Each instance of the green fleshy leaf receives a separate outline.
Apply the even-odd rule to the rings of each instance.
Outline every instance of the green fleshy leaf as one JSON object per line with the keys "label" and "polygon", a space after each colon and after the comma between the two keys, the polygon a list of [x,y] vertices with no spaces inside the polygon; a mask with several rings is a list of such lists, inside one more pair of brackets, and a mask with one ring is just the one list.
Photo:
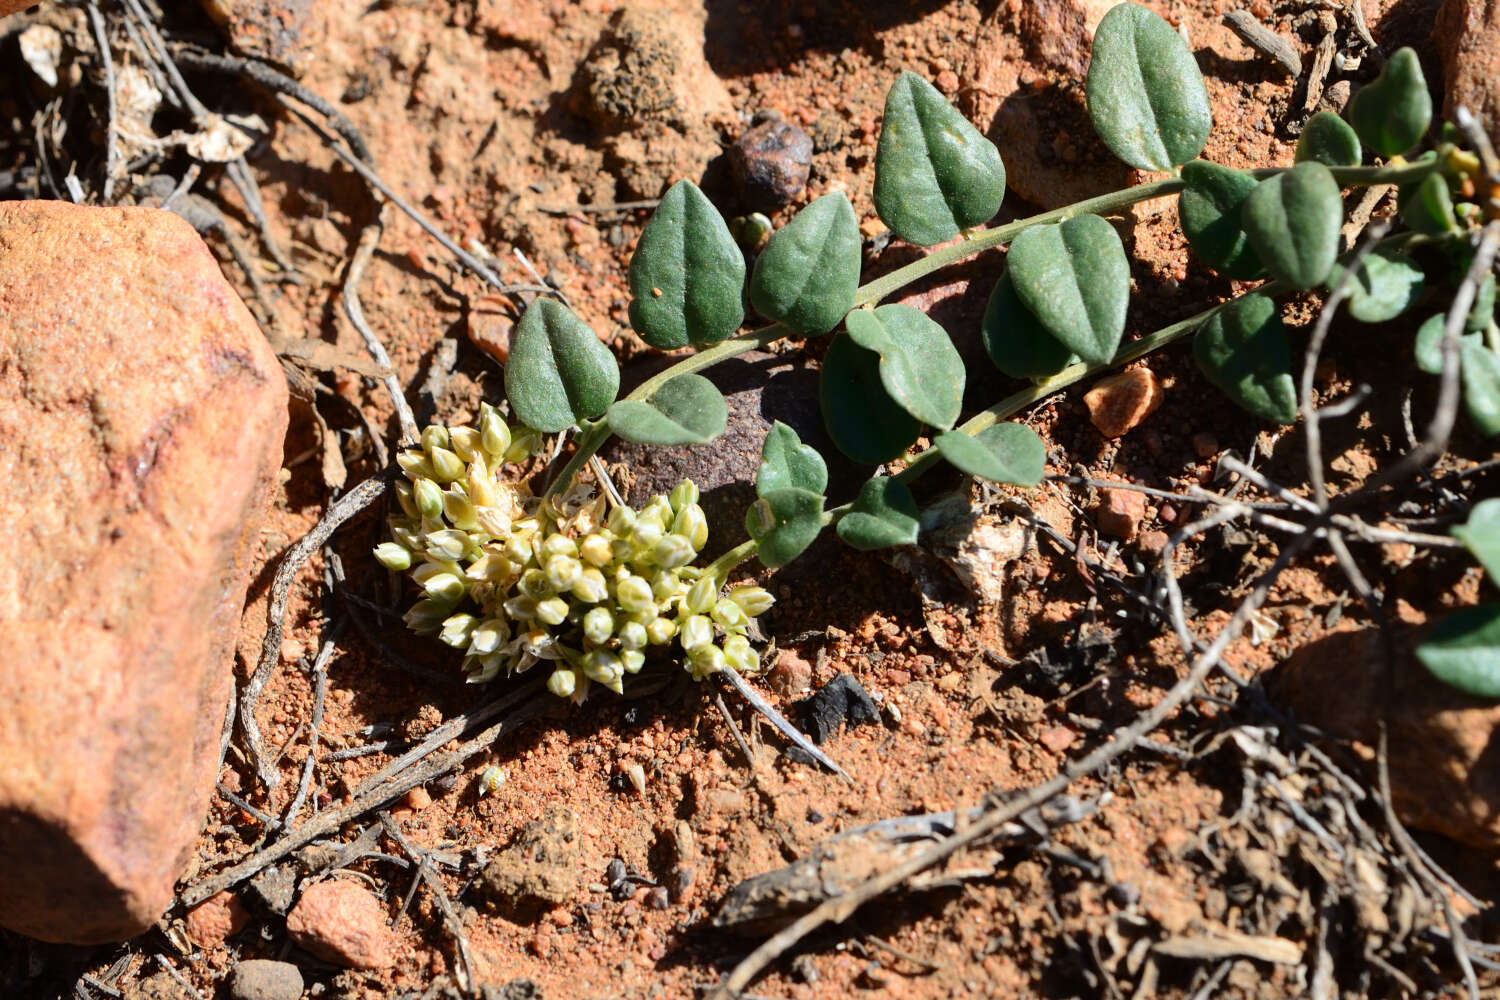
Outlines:
{"label": "green fleshy leaf", "polygon": [[1434,676],[1455,688],[1481,698],[1500,698],[1500,603],[1465,608],[1445,618],[1416,649],[1416,656]]}
{"label": "green fleshy leaf", "polygon": [[653,347],[668,351],[690,345],[703,348],[736,332],[744,317],[742,297],[746,271],[744,258],[721,215],[693,182],[682,179],[670,188],[644,229],[630,261],[629,282],[632,298],[629,309],[631,326]]}
{"label": "green fleshy leaf", "polygon": [[619,371],[617,361],[591,328],[563,304],[545,296],[533,301],[516,328],[505,376],[506,392],[517,418],[528,426],[545,433],[555,433],[603,413],[615,399],[619,385]]}
{"label": "green fleshy leaf", "polygon": [[1007,422],[994,425],[972,436],[956,431],[939,434],[933,443],[945,459],[963,472],[995,482],[1026,486],[1034,486],[1040,483],[1045,472],[1046,452],[1044,443],[1034,431],[1022,424]]}
{"label": "green fleshy leaf", "polygon": [[1011,377],[1034,379],[1050,377],[1077,362],[1078,357],[1053,336],[1019,299],[1007,269],[1001,276],[989,298],[981,326],[982,339],[990,359],[1001,372]]}
{"label": "green fleshy leaf", "polygon": [[609,407],[607,417],[610,429],[616,435],[631,442],[662,445],[705,444],[721,435],[727,424],[727,405],[722,393],[706,378],[692,372],[670,379],[656,391],[649,401],[623,400]]}
{"label": "green fleshy leaf", "polygon": [[845,333],[834,338],[824,359],[820,376],[820,401],[825,424],[834,443],[846,456],[862,464],[879,464],[899,457],[916,441],[921,431],[921,424],[887,395],[879,374],[879,355],[859,346]]}
{"label": "green fleshy leaf", "polygon": [[1262,276],[1266,271],[1250,243],[1241,222],[1244,201],[1257,186],[1257,181],[1249,173],[1206,161],[1196,160],[1183,166],[1181,176],[1186,186],[1179,196],[1179,217],[1184,233],[1195,253],[1219,273],[1238,280],[1248,280]]}
{"label": "green fleshy leaf", "polygon": [[[1366,255],[1360,266],[1349,281],[1348,310],[1350,315],[1361,322],[1376,323],[1388,321],[1402,314],[1420,297],[1425,279],[1423,271],[1411,257],[1397,250],[1379,250]],[[1330,291],[1341,279],[1345,268],[1337,264],[1327,280]]]}
{"label": "green fleshy leaf", "polygon": [[1375,80],[1361,88],[1351,99],[1347,109],[1349,120],[1361,141],[1378,155],[1389,159],[1415,146],[1425,135],[1432,119],[1432,102],[1417,55],[1410,47],[1403,47],[1390,57]]}
{"label": "green fleshy leaf", "polygon": [[854,305],[861,267],[861,239],[852,206],[841,191],[819,197],[773,235],[756,261],[749,287],[750,302],[762,314],[805,336],[817,336],[831,331]]}
{"label": "green fleshy leaf", "polygon": [[1242,226],[1260,259],[1273,276],[1295,289],[1309,289],[1325,281],[1336,262],[1342,217],[1342,201],[1337,183],[1326,166],[1314,161],[1304,161],[1285,172],[1262,181],[1246,198],[1242,211]]}
{"label": "green fleshy leaf", "polygon": [[916,543],[919,529],[918,508],[910,490],[898,480],[877,476],[866,482],[848,512],[837,523],[836,530],[840,538],[853,548],[867,551]]}
{"label": "green fleshy leaf", "polygon": [[1452,534],[1457,537],[1466,545],[1486,571],[1491,581],[1500,586],[1500,498],[1492,498],[1480,502],[1473,507],[1465,524],[1452,528]]}
{"label": "green fleshy leaf", "polygon": [[844,320],[850,337],[858,345],[880,355],[879,374],[888,395],[912,416],[924,423],[944,428],[952,427],[961,409],[965,372],[963,361],[945,330],[937,323],[915,308],[900,304],[880,307],[874,310],[854,310]]}
{"label": "green fleshy leaf", "polygon": [[787,487],[766,493],[753,503],[746,513],[745,524],[749,536],[757,542],[757,555],[767,568],[777,568],[791,561],[816,539],[823,526],[823,495],[794,487]]}
{"label": "green fleshy leaf", "polygon": [[1006,260],[1016,294],[1053,337],[1086,361],[1100,364],[1113,358],[1123,334],[1130,287],[1129,266],[1121,240],[1112,226],[1099,216],[1087,214],[1053,225],[1039,225],[1025,231],[1013,241]]}
{"label": "green fleshy leaf", "polygon": [[1490,437],[1500,434],[1500,357],[1483,344],[1481,336],[1473,335],[1472,340],[1466,338],[1463,348],[1461,373],[1463,382],[1465,407],[1470,419],[1483,436]]}
{"label": "green fleshy leaf", "polygon": [[825,461],[816,449],[801,442],[794,429],[777,420],[764,439],[761,460],[757,472],[755,483],[758,496],[783,488],[794,487],[821,494],[826,490],[828,475]]}
{"label": "green fleshy leaf", "polygon": [[1465,323],[1465,329],[1471,332],[1484,332],[1494,318],[1497,295],[1497,283],[1495,275],[1491,273],[1486,276],[1477,290],[1473,304]]}
{"label": "green fleshy leaf", "polygon": [[1227,305],[1213,315],[1195,335],[1192,352],[1208,379],[1250,413],[1280,424],[1293,423],[1298,412],[1295,384],[1290,373],[1290,344],[1273,300],[1263,294],[1253,293]]}
{"label": "green fleshy leaf", "polygon": [[925,79],[904,71],[888,91],[877,151],[874,199],[877,213],[898,237],[921,247],[943,242],[992,218],[1000,208],[1005,189],[1005,169],[998,150]]}
{"label": "green fleshy leaf", "polygon": [[1120,3],[1107,12],[1096,29],[1086,84],[1087,108],[1097,133],[1109,148],[1126,163],[1143,170],[1167,170],[1194,159],[1204,147],[1213,122],[1203,77],[1183,38],[1166,21],[1140,4]]}
{"label": "green fleshy leaf", "polygon": [[1314,160],[1330,167],[1351,167],[1360,165],[1364,153],[1355,130],[1334,112],[1325,110],[1317,113],[1306,124],[1296,146],[1295,161]]}
{"label": "green fleshy leaf", "polygon": [[[1428,318],[1421,326],[1416,337],[1414,353],[1417,367],[1428,374],[1439,376],[1442,372],[1442,341],[1446,319],[1446,315],[1440,313]],[[1482,336],[1476,333],[1460,334],[1460,364],[1463,356],[1462,351],[1464,344],[1471,342],[1482,346]]]}
{"label": "green fleshy leaf", "polygon": [[1430,174],[1419,181],[1403,185],[1399,188],[1397,204],[1402,220],[1414,231],[1429,235],[1441,235],[1456,231],[1458,224],[1447,180],[1438,173]]}

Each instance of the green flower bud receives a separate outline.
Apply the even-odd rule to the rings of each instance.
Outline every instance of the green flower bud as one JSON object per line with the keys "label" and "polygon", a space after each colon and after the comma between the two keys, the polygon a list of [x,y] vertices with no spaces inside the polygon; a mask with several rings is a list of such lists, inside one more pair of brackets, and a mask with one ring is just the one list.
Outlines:
{"label": "green flower bud", "polygon": [[510,636],[510,625],[504,618],[487,618],[475,626],[471,634],[469,650],[472,654],[483,656],[496,652]]}
{"label": "green flower bud", "polygon": [[387,542],[379,545],[374,549],[374,554],[378,561],[389,570],[399,572],[409,569],[412,563],[412,554],[410,550],[394,542]]}
{"label": "green flower bud", "polygon": [[526,571],[522,576],[519,582],[519,588],[522,594],[539,600],[553,596],[557,590],[551,586],[547,573],[540,569],[534,568]]}
{"label": "green flower bud", "polygon": [[648,636],[646,628],[643,624],[635,621],[627,621],[618,628],[616,635],[619,646],[625,650],[641,650],[648,644]]}
{"label": "green flower bud", "polygon": [[681,622],[679,636],[680,645],[686,651],[690,653],[696,648],[713,643],[714,632],[712,623],[708,617],[700,614],[695,614]]}
{"label": "green flower bud", "polygon": [[470,656],[465,658],[462,665],[467,682],[477,684],[486,683],[497,676],[506,656],[498,651],[484,656]]}
{"label": "green flower bud", "polygon": [[458,561],[469,551],[469,539],[465,532],[455,529],[443,529],[427,532],[425,536],[428,557],[435,560]]}
{"label": "green flower bud", "polygon": [[768,590],[759,586],[738,586],[730,590],[727,595],[728,599],[740,605],[747,616],[753,618],[767,611],[773,604],[775,599]]}
{"label": "green flower bud", "polygon": [[528,622],[536,617],[538,600],[534,597],[518,596],[506,600],[502,606],[507,616],[514,621]]}
{"label": "green flower bud", "polygon": [[690,541],[695,552],[700,551],[707,542],[709,530],[706,515],[698,504],[690,504],[677,514],[673,524],[673,533],[681,535]]}
{"label": "green flower bud", "polygon": [[664,645],[670,642],[676,635],[678,628],[676,622],[666,617],[656,617],[646,625],[646,630],[648,641],[651,645]]}
{"label": "green flower bud", "polygon": [[695,615],[704,615],[714,607],[718,592],[717,581],[712,578],[705,577],[696,580],[688,590],[683,600],[683,608],[689,613]]}
{"label": "green flower bud", "polygon": [[504,453],[504,460],[509,463],[521,463],[540,450],[541,442],[541,436],[539,432],[524,426],[513,432],[511,444]]}
{"label": "green flower bud", "polygon": [[686,505],[699,503],[700,491],[697,485],[690,479],[684,477],[669,494],[669,504],[674,513],[680,512]]}
{"label": "green flower bud", "polygon": [[645,662],[645,654],[637,650],[625,650],[620,653],[623,668],[627,674],[638,674]]}
{"label": "green flower bud", "polygon": [[582,621],[582,629],[585,639],[596,646],[601,646],[608,642],[614,632],[615,622],[613,614],[606,607],[594,607],[585,614]]}
{"label": "green flower bud", "polygon": [[429,450],[429,457],[435,474],[434,478],[439,482],[446,483],[454,481],[463,477],[466,471],[466,464],[453,452],[445,448],[434,448]]}
{"label": "green flower bud", "polygon": [[561,624],[567,617],[569,609],[567,602],[558,597],[552,597],[538,602],[536,608],[536,618],[546,624],[555,626]]}
{"label": "green flower bud", "polygon": [[759,655],[751,646],[749,640],[743,635],[731,635],[724,640],[723,649],[725,658],[729,665],[741,673],[753,673],[759,670]]}
{"label": "green flower bud", "polygon": [[[533,553],[529,535],[513,534],[506,541],[503,551],[506,557],[518,566],[524,566],[532,561]],[[518,525],[512,524],[513,533]]]}
{"label": "green flower bud", "polygon": [[435,471],[431,463],[423,453],[414,449],[399,451],[396,457],[398,464],[402,469],[407,478],[414,481],[419,478],[435,478]]}
{"label": "green flower bud", "polygon": [[446,603],[450,608],[463,597],[466,591],[466,585],[463,579],[457,575],[447,572],[433,574],[423,585],[425,591],[432,599]]}
{"label": "green flower bud", "polygon": [[453,603],[428,598],[417,601],[402,618],[409,629],[420,634],[433,634],[439,631],[445,619],[453,614]]}
{"label": "green flower bud", "polygon": [[471,465],[477,461],[481,461],[485,458],[481,444],[481,435],[478,429],[470,426],[449,427],[449,447],[467,464]]}
{"label": "green flower bud", "polygon": [[413,488],[413,498],[418,512],[421,517],[432,520],[439,518],[443,511],[443,500],[442,491],[438,485],[431,479],[423,477],[415,480]]}
{"label": "green flower bud", "polygon": [[711,614],[714,621],[727,631],[743,630],[748,624],[748,617],[738,603],[725,598],[719,600],[714,604]]}
{"label": "green flower bud", "polygon": [[479,527],[476,508],[467,496],[453,489],[443,493],[442,507],[445,518],[457,528],[466,531],[471,531]]}
{"label": "green flower bud", "polygon": [[695,680],[702,680],[709,676],[721,672],[727,661],[724,652],[719,648],[711,644],[703,644],[695,647],[688,652],[689,670]]}
{"label": "green flower bud", "polygon": [[577,675],[573,670],[565,667],[559,667],[552,672],[547,681],[548,691],[560,698],[571,698],[575,693],[577,686]]}
{"label": "green flower bud", "polygon": [[607,519],[608,528],[618,537],[627,537],[631,531],[636,521],[636,514],[631,508],[623,506],[616,506],[610,512]]}
{"label": "green flower bud", "polygon": [[632,558],[639,559],[647,557],[653,552],[655,546],[664,536],[664,529],[652,520],[638,519],[630,537]]}
{"label": "green flower bud", "polygon": [[594,533],[586,536],[578,547],[578,554],[587,563],[595,567],[602,567],[607,565],[613,560],[613,550],[611,541],[601,534]]}
{"label": "green flower bud", "polygon": [[509,427],[504,419],[494,407],[487,403],[482,403],[480,409],[479,429],[481,446],[492,459],[499,460],[505,455],[511,444],[512,436]]}
{"label": "green flower bud", "polygon": [[444,620],[442,629],[439,637],[442,642],[456,648],[466,648],[469,644],[473,632],[480,619],[470,613],[457,613]]}
{"label": "green flower bud", "polygon": [[425,543],[419,531],[411,526],[392,522],[390,527],[393,540],[407,549],[414,551],[425,551]]}
{"label": "green flower bud", "polygon": [[622,692],[621,680],[624,674],[624,665],[619,655],[607,649],[596,649],[582,656],[581,665],[586,676],[618,693]]}
{"label": "green flower bud", "polygon": [[667,602],[678,596],[685,589],[678,573],[672,569],[661,569],[652,575],[651,582],[654,600],[659,604]]}
{"label": "green flower bud", "polygon": [[421,433],[420,438],[422,448],[430,455],[436,449],[446,449],[450,442],[448,431],[443,425],[428,425]]}
{"label": "green flower bud", "polygon": [[577,600],[590,604],[598,604],[608,598],[607,582],[603,574],[597,568],[587,567],[580,574],[578,579],[573,585],[570,592]]}
{"label": "green flower bud", "polygon": [[394,487],[399,506],[407,517],[417,519],[422,516],[416,505],[411,483],[403,478],[395,482]]}
{"label": "green flower bud", "polygon": [[633,613],[656,612],[650,585],[643,577],[631,575],[619,581],[616,587],[616,599],[619,605],[627,611]]}
{"label": "green flower bud", "polygon": [[582,576],[583,566],[578,559],[561,553],[550,557],[545,564],[544,571],[548,583],[556,593],[570,590]]}
{"label": "green flower bud", "polygon": [[576,543],[573,539],[562,533],[554,533],[546,537],[542,544],[542,556],[546,558],[557,555],[565,555],[571,557],[576,557],[579,551]]}
{"label": "green flower bud", "polygon": [[482,506],[476,509],[477,527],[492,539],[505,539],[509,536],[511,529],[511,518],[498,508],[489,506]]}
{"label": "green flower bud", "polygon": [[637,524],[645,522],[654,524],[665,532],[675,516],[670,503],[665,495],[655,495],[639,513],[637,517]]}
{"label": "green flower bud", "polygon": [[667,569],[673,569],[688,565],[696,558],[696,550],[689,539],[680,534],[672,533],[662,538],[652,549],[652,559],[657,565]]}

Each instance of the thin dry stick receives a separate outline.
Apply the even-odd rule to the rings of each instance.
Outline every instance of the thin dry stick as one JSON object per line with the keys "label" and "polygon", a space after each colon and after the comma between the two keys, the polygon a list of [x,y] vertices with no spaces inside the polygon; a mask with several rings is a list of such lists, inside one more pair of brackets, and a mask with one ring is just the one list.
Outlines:
{"label": "thin dry stick", "polygon": [[380,822],[385,831],[411,858],[417,868],[419,878],[432,892],[442,916],[444,927],[455,942],[463,974],[460,986],[472,995],[477,992],[477,980],[468,940],[463,923],[448,893],[433,868],[428,853],[412,845],[402,833],[399,826],[387,811],[382,810],[378,814]]}
{"label": "thin dry stick", "polygon": [[794,726],[783,717],[732,667],[725,665],[718,675],[725,678],[737,692],[784,736],[816,761],[851,784],[855,784],[852,777]]}
{"label": "thin dry stick", "polygon": [[285,554],[272,583],[268,625],[257,666],[241,693],[239,711],[241,726],[246,738],[246,744],[259,778],[269,791],[276,788],[279,780],[274,768],[265,758],[263,743],[254,713],[261,692],[279,661],[287,602],[291,585],[304,563],[343,523],[368,506],[385,492],[389,485],[388,476],[380,475],[367,480],[330,505],[323,518]]}
{"label": "thin dry stick", "polygon": [[1246,10],[1233,10],[1223,15],[1223,23],[1250,48],[1270,58],[1279,65],[1288,76],[1295,80],[1302,75],[1302,61],[1295,45],[1281,35],[1262,24],[1253,14]]}
{"label": "thin dry stick", "polygon": [[1245,597],[1223,630],[1195,661],[1186,676],[1167,691],[1159,703],[1144,712],[1129,726],[1117,731],[1115,740],[1094,750],[1057,777],[989,809],[969,826],[901,865],[872,878],[847,893],[824,902],[763,943],[737,965],[730,975],[707,995],[714,1000],[733,1000],[767,965],[825,923],[841,923],[866,902],[899,886],[912,876],[940,862],[969,845],[982,841],[996,829],[1063,792],[1074,780],[1097,771],[1127,752],[1189,698],[1212,670],[1233,638],[1240,634],[1281,573],[1311,540],[1310,534],[1293,540],[1282,552],[1273,566],[1259,577],[1253,590]]}
{"label": "thin dry stick", "polygon": [[104,74],[107,93],[106,161],[101,200],[106,205],[112,202],[114,178],[118,154],[117,131],[117,104],[114,65],[105,21],[98,8],[97,0],[88,0],[86,11],[99,53]]}
{"label": "thin dry stick", "polygon": [[733,738],[745,760],[747,767],[753,769],[755,765],[754,757],[739,728],[731,716],[720,692],[716,687],[713,691],[713,700],[716,708],[729,728]]}
{"label": "thin dry stick", "polygon": [[306,799],[311,787],[325,705],[327,682],[327,667],[345,624],[341,622],[330,629],[311,668],[314,681],[314,702],[310,730],[307,755],[295,797],[288,807],[281,821],[282,827],[289,828]]}
{"label": "thin dry stick", "polygon": [[345,806],[312,816],[298,829],[233,866],[198,882],[178,896],[182,907],[189,907],[253,876],[263,869],[316,839],[340,829],[343,825],[456,768],[470,758],[489,749],[501,735],[546,712],[556,701],[550,694],[539,696],[449,753],[431,758],[398,774],[391,775],[373,787],[366,788],[368,781]]}
{"label": "thin dry stick", "polygon": [[358,285],[382,235],[384,210],[383,206],[377,210],[376,219],[364,227],[346,273],[342,293],[342,300],[347,317],[362,337],[372,358],[389,372],[382,381],[392,400],[402,431],[401,446],[413,445],[419,440],[420,434],[413,412],[406,398],[388,353],[365,319],[358,293]]}

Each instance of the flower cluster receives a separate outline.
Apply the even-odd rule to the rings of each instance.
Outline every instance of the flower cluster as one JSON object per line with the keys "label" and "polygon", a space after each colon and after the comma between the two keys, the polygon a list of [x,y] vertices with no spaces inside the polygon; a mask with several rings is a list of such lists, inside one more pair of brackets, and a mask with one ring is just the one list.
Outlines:
{"label": "flower cluster", "polygon": [[719,573],[694,565],[709,533],[696,484],[684,479],[668,496],[656,495],[641,510],[615,505],[581,485],[562,497],[539,498],[500,477],[503,465],[524,461],[538,449],[541,439],[530,429],[512,430],[498,411],[485,404],[477,427],[429,425],[420,444],[397,455],[405,480],[395,484],[401,514],[390,517],[391,540],[376,547],[375,557],[390,570],[408,573],[425,594],[405,615],[407,626],[465,652],[463,666],[470,681],[487,682],[503,669],[521,673],[544,661],[552,667],[547,686],[556,695],[582,701],[593,681],[621,693],[624,675],[639,672],[651,647],[677,646],[690,673],[699,680],[729,665],[742,672],[755,671],[760,661],[746,634],[750,621],[774,601],[764,587],[740,586],[723,593]]}

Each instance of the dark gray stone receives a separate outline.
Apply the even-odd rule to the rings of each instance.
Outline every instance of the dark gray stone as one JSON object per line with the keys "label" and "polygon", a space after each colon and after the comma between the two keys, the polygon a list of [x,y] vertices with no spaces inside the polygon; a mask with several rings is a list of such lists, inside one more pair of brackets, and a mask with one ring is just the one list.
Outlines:
{"label": "dark gray stone", "polygon": [[773,211],[788,204],[803,192],[809,176],[814,145],[812,138],[800,127],[772,113],[758,117],[757,122],[738,139],[729,151],[731,170],[743,197],[752,208],[763,211]]}

